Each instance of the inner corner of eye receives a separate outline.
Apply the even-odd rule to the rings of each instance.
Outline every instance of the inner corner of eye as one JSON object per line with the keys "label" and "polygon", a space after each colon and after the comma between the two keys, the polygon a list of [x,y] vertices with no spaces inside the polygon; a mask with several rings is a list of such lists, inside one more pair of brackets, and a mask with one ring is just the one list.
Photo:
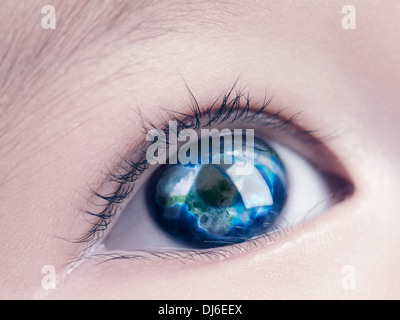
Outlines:
{"label": "inner corner of eye", "polygon": [[340,196],[348,186],[348,182],[338,176],[324,174],[298,153],[280,143],[268,141],[261,135],[254,136],[254,131],[213,132],[206,135],[202,129],[200,137],[193,137],[193,132],[186,132],[185,138],[191,136],[189,140],[181,139],[178,130],[175,137],[168,137],[168,147],[158,140],[149,146],[146,155],[150,167],[147,173],[135,187],[135,192],[111,230],[104,239],[103,245],[108,250],[135,250],[198,249],[207,249],[242,243],[295,225],[323,213],[336,203],[342,200]]}

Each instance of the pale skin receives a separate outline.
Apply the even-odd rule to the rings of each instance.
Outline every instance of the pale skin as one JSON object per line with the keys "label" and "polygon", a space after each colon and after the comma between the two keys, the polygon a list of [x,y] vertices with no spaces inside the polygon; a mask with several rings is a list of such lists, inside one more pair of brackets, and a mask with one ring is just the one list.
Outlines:
{"label": "pale skin", "polygon": [[[258,1],[198,2],[174,1],[174,5],[162,3],[144,3],[137,7],[129,4],[118,19],[112,16],[120,10],[90,2],[85,6],[53,2],[57,12],[57,29],[43,31],[41,9],[47,1],[8,1],[1,6],[1,56],[7,55],[0,66],[1,95],[0,180],[1,225],[0,298],[195,299],[251,299],[312,298],[333,299],[400,298],[400,246],[399,183],[400,89],[399,32],[400,3],[396,1],[355,1],[351,2],[357,11],[356,30],[343,30],[342,25],[342,1]],[[240,86],[250,89],[255,100],[262,100],[266,90],[276,97],[270,110],[288,107],[286,116],[302,111],[296,124],[308,129],[318,129],[322,136],[335,133],[335,138],[323,141],[345,168],[354,186],[354,194],[315,219],[293,230],[270,246],[261,246],[220,261],[201,260],[184,263],[172,261],[117,260],[101,264],[88,260],[76,266],[67,275],[71,262],[86,246],[61,239],[79,237],[90,229],[82,211],[87,208],[92,191],[102,186],[107,170],[115,166],[120,154],[129,154],[144,137],[137,111],[156,123],[164,115],[160,108],[187,112],[189,100],[186,82],[201,105],[210,104],[237,81]],[[58,280],[56,288],[45,290],[41,285],[44,265],[54,265]],[[352,266],[357,283],[353,289],[343,288],[344,266]]]}

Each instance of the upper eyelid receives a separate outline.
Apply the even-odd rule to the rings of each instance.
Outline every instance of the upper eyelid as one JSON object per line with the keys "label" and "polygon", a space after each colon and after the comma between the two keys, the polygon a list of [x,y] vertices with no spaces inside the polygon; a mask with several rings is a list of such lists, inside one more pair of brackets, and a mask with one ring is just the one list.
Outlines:
{"label": "upper eyelid", "polygon": [[[205,126],[209,126],[214,123],[223,123],[227,122],[231,124],[239,120],[254,123],[260,122],[264,125],[283,130],[296,137],[296,139],[314,143],[319,141],[311,135],[311,131],[302,129],[291,123],[298,117],[299,113],[294,114],[289,118],[282,118],[281,113],[284,109],[278,111],[273,113],[267,110],[273,98],[265,99],[262,104],[251,105],[249,94],[245,95],[240,92],[230,99],[233,89],[223,96],[221,104],[216,108],[217,101],[205,108],[201,108],[192,94],[191,114],[180,112],[173,112],[169,111],[170,119],[178,122],[178,131],[187,128],[195,128],[199,129],[199,126],[204,126],[199,119],[209,119]],[[109,225],[119,211],[119,206],[133,191],[135,183],[138,180],[149,165],[145,158],[145,147],[151,142],[141,142],[141,144],[135,147],[135,150],[140,150],[139,154],[136,153],[133,160],[130,156],[122,157],[118,165],[113,170],[109,171],[106,180],[103,184],[108,183],[114,184],[114,191],[102,195],[99,191],[92,191],[92,198],[105,201],[100,212],[86,210],[84,214],[95,218],[91,229],[83,236],[72,241],[79,243],[87,243],[86,248],[81,252],[80,256],[86,256],[91,250],[102,238]],[[142,117],[144,133],[156,127],[152,122]],[[168,129],[168,120],[161,127],[165,133]]]}

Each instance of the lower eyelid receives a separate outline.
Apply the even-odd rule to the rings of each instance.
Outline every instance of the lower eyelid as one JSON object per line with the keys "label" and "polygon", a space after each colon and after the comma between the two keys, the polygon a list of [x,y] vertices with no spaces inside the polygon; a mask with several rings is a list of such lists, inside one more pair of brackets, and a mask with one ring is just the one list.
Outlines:
{"label": "lower eyelid", "polygon": [[[246,242],[219,248],[199,250],[168,250],[164,251],[150,250],[117,251],[111,252],[101,250],[98,252],[93,252],[87,255],[83,258],[101,263],[110,262],[123,260],[133,262],[164,263],[178,264],[197,263],[214,263],[237,257],[245,257],[249,254],[254,253],[263,252],[263,249],[267,250],[271,249],[270,254],[275,254],[288,246],[286,240],[289,241],[289,247],[294,246],[299,239],[308,238],[310,232],[315,230],[320,221],[315,221],[311,226],[308,224],[299,224],[295,226],[283,229],[277,230]],[[331,215],[333,210],[336,214],[339,209],[335,206],[330,209],[324,214]],[[325,219],[322,215],[315,220]],[[350,197],[343,197],[342,201]],[[307,227],[308,230],[303,230]]]}
{"label": "lower eyelid", "polygon": [[290,230],[277,230],[276,231],[245,242],[213,249],[202,249],[198,250],[194,249],[185,249],[165,250],[161,251],[157,250],[137,250],[108,252],[107,250],[91,253],[84,258],[101,262],[108,262],[120,259],[136,261],[146,261],[153,262],[164,261],[184,263],[195,262],[216,262],[221,261],[245,254],[245,253],[260,249],[274,244],[279,239],[285,237]]}

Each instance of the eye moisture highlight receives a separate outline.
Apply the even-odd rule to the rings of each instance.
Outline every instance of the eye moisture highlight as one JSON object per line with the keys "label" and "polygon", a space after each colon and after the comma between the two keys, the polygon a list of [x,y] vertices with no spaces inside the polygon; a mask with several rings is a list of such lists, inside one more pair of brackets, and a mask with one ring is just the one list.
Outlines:
{"label": "eye moisture highlight", "polygon": [[[163,129],[151,129],[146,136],[146,141],[157,141],[148,147],[146,154],[146,159],[149,164],[167,164],[167,148],[169,152],[168,163],[171,164],[187,164],[200,164],[198,163],[206,164],[210,163],[217,164],[221,164],[221,139],[224,140],[223,148],[228,151],[222,153],[223,160],[224,164],[233,164],[233,153],[231,152],[234,148],[236,156],[242,156],[244,149],[246,154],[243,158],[244,162],[253,161],[254,149],[254,129],[246,129],[246,136],[245,134],[246,143],[242,143],[242,129],[235,129],[233,135],[231,130],[227,128],[220,131],[217,129],[201,129],[201,138],[199,139],[196,130],[186,128],[178,132],[177,121],[170,121],[168,128],[169,135],[167,139]],[[187,140],[189,138],[188,142],[178,148],[178,142]]]}
{"label": "eye moisture highlight", "polygon": [[[169,114],[170,118],[159,130],[151,122],[143,121],[148,124],[146,140],[133,156],[124,158],[124,162],[112,173],[110,182],[115,186],[115,193],[104,195],[94,194],[106,203],[101,213],[89,212],[96,220],[88,234],[78,240],[90,243],[86,257],[101,257],[105,259],[128,258],[149,258],[176,257],[180,259],[186,255],[190,258],[196,253],[208,256],[224,252],[230,247],[239,246],[243,249],[246,243],[263,243],[263,238],[271,240],[275,235],[324,212],[336,203],[344,199],[353,189],[344,178],[344,170],[320,141],[313,137],[308,130],[302,130],[293,123],[297,115],[285,120],[279,113],[270,113],[266,111],[272,99],[267,100],[260,106],[250,106],[250,97],[240,93],[231,98],[233,88],[223,99],[218,107],[214,102],[209,108],[201,108],[192,95],[191,114]],[[317,152],[327,160],[328,165],[325,169],[314,166],[312,157],[306,159],[291,148],[309,150],[309,155]]]}

